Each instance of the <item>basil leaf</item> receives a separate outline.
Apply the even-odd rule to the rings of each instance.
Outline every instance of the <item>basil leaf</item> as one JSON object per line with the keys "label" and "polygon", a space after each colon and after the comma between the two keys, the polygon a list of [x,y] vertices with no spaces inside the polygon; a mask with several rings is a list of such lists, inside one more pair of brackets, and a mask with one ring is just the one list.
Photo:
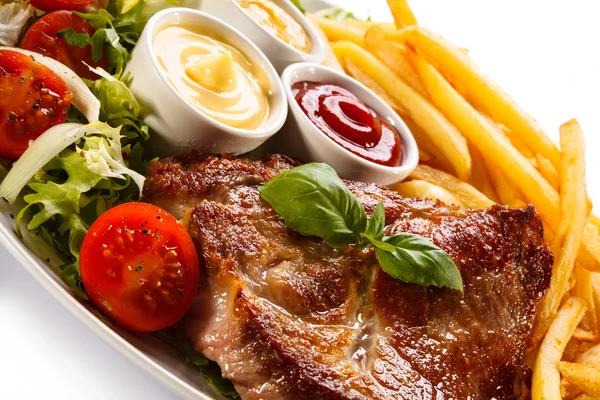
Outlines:
{"label": "basil leaf", "polygon": [[315,236],[321,238],[330,246],[336,248],[343,248],[356,240],[358,234],[365,231],[367,224],[367,217],[361,202],[352,194],[330,166],[320,163],[310,163],[289,170],[278,175],[259,188],[262,198],[270,204],[278,214],[284,218],[286,226],[305,236]]}
{"label": "basil leaf", "polygon": [[323,9],[316,12],[316,15],[326,18],[334,20],[341,20],[339,21],[356,19],[353,13],[345,10],[341,8],[330,8],[326,9]]}
{"label": "basil leaf", "polygon": [[383,202],[379,202],[375,208],[371,217],[368,221],[366,229],[364,234],[368,236],[373,239],[379,240],[383,239],[385,226],[385,211],[384,207]]}
{"label": "basil leaf", "polygon": [[306,11],[303,7],[300,2],[300,0],[291,0],[292,4],[294,4],[304,15],[306,12]]}
{"label": "basil leaf", "polygon": [[[463,292],[462,278],[456,265],[448,254],[425,238],[417,235],[406,233],[401,233],[384,239],[383,245],[373,244],[376,248],[376,256],[383,270],[391,276],[402,281],[427,286],[448,287]],[[393,246],[394,251],[390,251],[389,245]]]}
{"label": "basil leaf", "polygon": [[68,45],[83,48],[87,47],[90,43],[91,39],[88,33],[78,33],[73,30],[74,29],[70,27],[59,31],[55,33],[64,39]]}

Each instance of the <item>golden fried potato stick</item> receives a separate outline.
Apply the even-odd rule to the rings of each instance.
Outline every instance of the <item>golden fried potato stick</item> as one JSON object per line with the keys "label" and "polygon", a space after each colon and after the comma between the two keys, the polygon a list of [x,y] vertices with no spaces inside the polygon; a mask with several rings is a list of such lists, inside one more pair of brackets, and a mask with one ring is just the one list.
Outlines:
{"label": "golden fried potato stick", "polygon": [[549,330],[542,343],[533,369],[532,386],[531,390],[532,400],[561,400],[560,380],[560,376],[557,365],[560,361],[566,346],[583,316],[585,312],[586,306],[584,301],[571,296],[565,303],[551,323]]}
{"label": "golden fried potato stick", "polygon": [[506,205],[516,208],[523,208],[527,206],[526,202],[523,200],[523,196],[518,189],[514,187],[510,181],[506,179],[503,173],[496,163],[490,160],[488,163],[488,170],[494,188],[500,200],[500,203]]}
{"label": "golden fried potato stick", "polygon": [[596,368],[580,364],[564,362],[558,362],[558,368],[565,380],[572,383],[588,395],[595,397],[600,397],[600,370],[600,366],[596,366]]}
{"label": "golden fried potato stick", "polygon": [[426,59],[457,82],[469,92],[463,95],[477,99],[477,106],[486,106],[483,110],[497,122],[505,126],[512,132],[516,133],[532,152],[539,153],[556,166],[560,164],[560,154],[558,149],[552,141],[542,130],[536,121],[530,116],[506,93],[494,82],[483,73],[464,51],[441,37],[421,27],[415,26],[408,26],[392,37],[401,43],[405,43],[423,53]]}
{"label": "golden fried potato stick", "polygon": [[364,39],[364,45],[367,50],[376,56],[379,60],[385,64],[399,77],[406,83],[410,85],[413,89],[423,96],[428,97],[427,93],[420,78],[410,60],[411,55],[406,53],[413,51],[394,41],[387,39],[386,34],[379,26],[373,26],[367,30]]}
{"label": "golden fried potato stick", "polygon": [[447,120],[432,104],[399,78],[373,55],[354,43],[347,41],[341,41],[331,44],[338,59],[343,60],[346,56],[358,67],[374,79],[380,86],[384,87],[389,94],[408,111],[410,118],[424,130],[443,156],[450,162],[456,175],[465,181],[469,178],[471,169],[471,160],[465,139],[451,122]]}
{"label": "golden fried potato stick", "polygon": [[[439,107],[460,130],[465,137],[478,148],[485,157],[493,158],[503,173],[524,196],[527,202],[534,204],[548,227],[555,232],[561,219],[560,212],[560,199],[558,194],[526,158],[514,148],[508,139],[498,135],[497,128],[493,126],[466,101],[446,80],[439,72],[419,55],[415,59],[417,68],[433,102]],[[586,268],[592,271],[600,271],[600,236],[596,227],[588,223],[584,232],[584,239],[577,259]]]}
{"label": "golden fried potato stick", "polygon": [[322,64],[340,72],[344,72],[343,67],[337,59],[334,53],[328,40],[327,36],[320,26],[314,15],[310,14],[307,14],[307,17],[315,28],[318,33],[324,41],[326,53],[325,59]]}
{"label": "golden fried potato stick", "polygon": [[391,11],[397,28],[401,29],[405,27],[414,25],[418,25],[417,20],[408,3],[407,0],[388,0],[388,5]]}
{"label": "golden fried potato stick", "polygon": [[557,172],[551,162],[538,153],[536,156],[538,167],[538,169],[542,175],[546,180],[555,190],[559,191],[559,177]]}
{"label": "golden fried potato stick", "polygon": [[489,198],[495,202],[500,202],[496,191],[492,183],[488,169],[481,154],[477,148],[469,144],[469,151],[471,155],[472,161],[471,176],[467,183],[470,184]]}
{"label": "golden fried potato stick", "polygon": [[378,95],[401,116],[405,117],[409,115],[408,111],[392,97],[388,93],[388,92],[371,77],[360,68],[348,57],[343,57],[341,61],[346,73],[369,88]]}
{"label": "golden fried potato stick", "polygon": [[587,195],[585,181],[585,143],[583,134],[576,120],[572,120],[560,127],[560,138],[562,153],[560,173],[561,201],[561,215],[560,222],[552,247],[555,257],[552,274],[552,281],[549,289],[538,305],[537,320],[532,339],[533,344],[538,343],[544,336],[552,320],[558,311],[562,298],[568,290],[569,282],[580,247],[587,218]]}
{"label": "golden fried potato stick", "polygon": [[392,34],[397,32],[397,28],[394,23],[390,22],[380,22],[368,21],[353,19],[343,21],[347,24],[359,28],[364,29],[365,31],[374,26],[376,26],[381,29],[387,34]]}
{"label": "golden fried potato stick", "polygon": [[582,340],[589,341],[597,341],[599,337],[597,314],[596,306],[594,296],[594,290],[592,280],[592,273],[588,270],[579,265],[575,265],[575,285],[571,291],[572,295],[586,301],[588,307],[585,315],[576,333],[576,337]]}
{"label": "golden fried potato stick", "polygon": [[459,198],[449,191],[441,187],[429,182],[421,180],[411,180],[413,181],[404,182],[393,185],[391,189],[396,191],[405,197],[410,197],[414,198],[438,200],[448,205],[455,205],[461,208],[465,208],[464,203]]}
{"label": "golden fried potato stick", "polygon": [[470,143],[476,146],[486,158],[493,158],[502,170],[504,176],[511,177],[513,182],[526,196],[528,201],[535,204],[545,221],[551,222],[558,214],[558,195],[533,166],[515,149],[507,138],[498,134],[497,127],[493,126],[462,97],[438,71],[421,56],[417,54],[415,60],[417,69],[433,101],[460,130]]}
{"label": "golden fried potato stick", "polygon": [[346,41],[350,41],[362,47],[364,46],[364,38],[366,30],[365,28],[348,24],[344,21],[334,20],[317,16],[313,14],[308,14],[310,19],[318,25],[331,42],[342,40]]}
{"label": "golden fried potato stick", "polygon": [[467,208],[482,209],[492,207],[495,203],[472,186],[462,181],[451,175],[425,165],[420,165],[411,173],[410,178],[418,180],[423,180],[432,183],[445,189],[458,198]]}

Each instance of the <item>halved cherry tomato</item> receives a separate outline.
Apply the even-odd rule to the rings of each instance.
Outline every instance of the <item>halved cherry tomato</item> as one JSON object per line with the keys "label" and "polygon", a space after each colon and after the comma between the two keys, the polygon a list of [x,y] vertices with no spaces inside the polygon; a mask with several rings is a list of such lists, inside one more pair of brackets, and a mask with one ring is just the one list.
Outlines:
{"label": "halved cherry tomato", "polygon": [[109,210],[92,225],[84,240],[80,255],[81,275],[86,292],[96,307],[118,325],[134,331],[155,331],[171,326],[185,314],[191,305],[199,284],[199,259],[191,238],[183,226],[172,216],[158,207],[143,203],[128,203]]}
{"label": "halved cherry tomato", "polygon": [[13,160],[19,158],[28,147],[30,142],[34,140],[49,128],[65,121],[69,113],[72,96],[62,78],[45,66],[35,61],[33,57],[11,50],[0,50],[0,157]]}
{"label": "halved cherry tomato", "polygon": [[49,12],[61,10],[79,10],[90,4],[94,2],[94,0],[30,0],[30,2],[34,7],[46,12]]}
{"label": "halved cherry tomato", "polygon": [[22,48],[36,52],[52,58],[62,63],[71,69],[81,77],[93,80],[99,78],[96,74],[90,71],[84,62],[93,67],[100,67],[106,70],[108,66],[107,60],[104,53],[98,62],[93,62],[91,44],[83,48],[76,46],[71,46],[61,37],[56,35],[57,32],[67,28],[71,28],[77,33],[87,33],[91,37],[95,32],[94,28],[85,20],[70,11],[55,11],[44,16],[34,23],[25,34],[21,44]]}

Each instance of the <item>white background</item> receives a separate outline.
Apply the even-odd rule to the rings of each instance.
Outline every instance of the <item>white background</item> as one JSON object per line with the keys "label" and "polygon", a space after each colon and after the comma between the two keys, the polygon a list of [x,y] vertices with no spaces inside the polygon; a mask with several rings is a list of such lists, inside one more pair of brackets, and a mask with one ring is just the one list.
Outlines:
{"label": "white background", "polygon": [[[600,29],[597,1],[589,0],[412,0],[420,24],[438,32],[459,45],[468,48],[473,58],[498,81],[556,138],[559,124],[573,117],[578,117],[585,130],[588,143],[588,176],[590,196],[600,202],[600,99]],[[0,247],[0,399],[121,399],[171,399],[176,397],[91,333],[41,288],[4,250]],[[352,4],[360,9],[362,4],[376,4],[371,11],[373,19],[386,17],[384,0],[339,0],[348,7]]]}

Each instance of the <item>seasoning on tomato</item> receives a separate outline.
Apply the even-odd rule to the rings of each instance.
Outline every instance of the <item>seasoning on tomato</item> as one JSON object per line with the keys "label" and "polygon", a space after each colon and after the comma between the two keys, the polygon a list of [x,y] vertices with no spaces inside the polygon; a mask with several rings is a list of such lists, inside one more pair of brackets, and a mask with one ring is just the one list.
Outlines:
{"label": "seasoning on tomato", "polygon": [[94,80],[99,77],[87,67],[84,62],[92,67],[100,67],[106,70],[108,67],[106,56],[104,50],[99,60],[94,61],[92,54],[92,49],[91,44],[83,47],[69,45],[65,39],[57,33],[70,27],[75,33],[82,34],[87,34],[90,38],[94,35],[95,30],[87,21],[70,11],[56,11],[45,15],[33,24],[26,33],[21,44],[21,48],[36,52],[52,58],[60,62],[70,68],[78,75],[83,78]]}
{"label": "seasoning on tomato", "polygon": [[199,261],[196,250],[191,238],[183,226],[172,216],[158,207],[143,203],[127,203],[111,209],[105,213],[92,225],[83,242],[80,255],[81,277],[87,294],[95,306],[115,323],[130,330],[144,332],[160,330],[174,324],[188,311],[196,294],[199,282]]}
{"label": "seasoning on tomato", "polygon": [[335,85],[310,82],[297,82],[292,87],[292,91],[298,104],[311,121],[325,134],[335,142],[349,151],[365,159],[384,166],[399,166],[403,161],[403,155],[401,139],[396,131],[391,125],[348,90]]}
{"label": "seasoning on tomato", "polygon": [[62,78],[45,66],[35,61],[33,57],[15,51],[0,49],[0,157],[12,160],[18,159],[28,147],[30,143],[51,127],[64,122],[68,115],[72,96]]}

